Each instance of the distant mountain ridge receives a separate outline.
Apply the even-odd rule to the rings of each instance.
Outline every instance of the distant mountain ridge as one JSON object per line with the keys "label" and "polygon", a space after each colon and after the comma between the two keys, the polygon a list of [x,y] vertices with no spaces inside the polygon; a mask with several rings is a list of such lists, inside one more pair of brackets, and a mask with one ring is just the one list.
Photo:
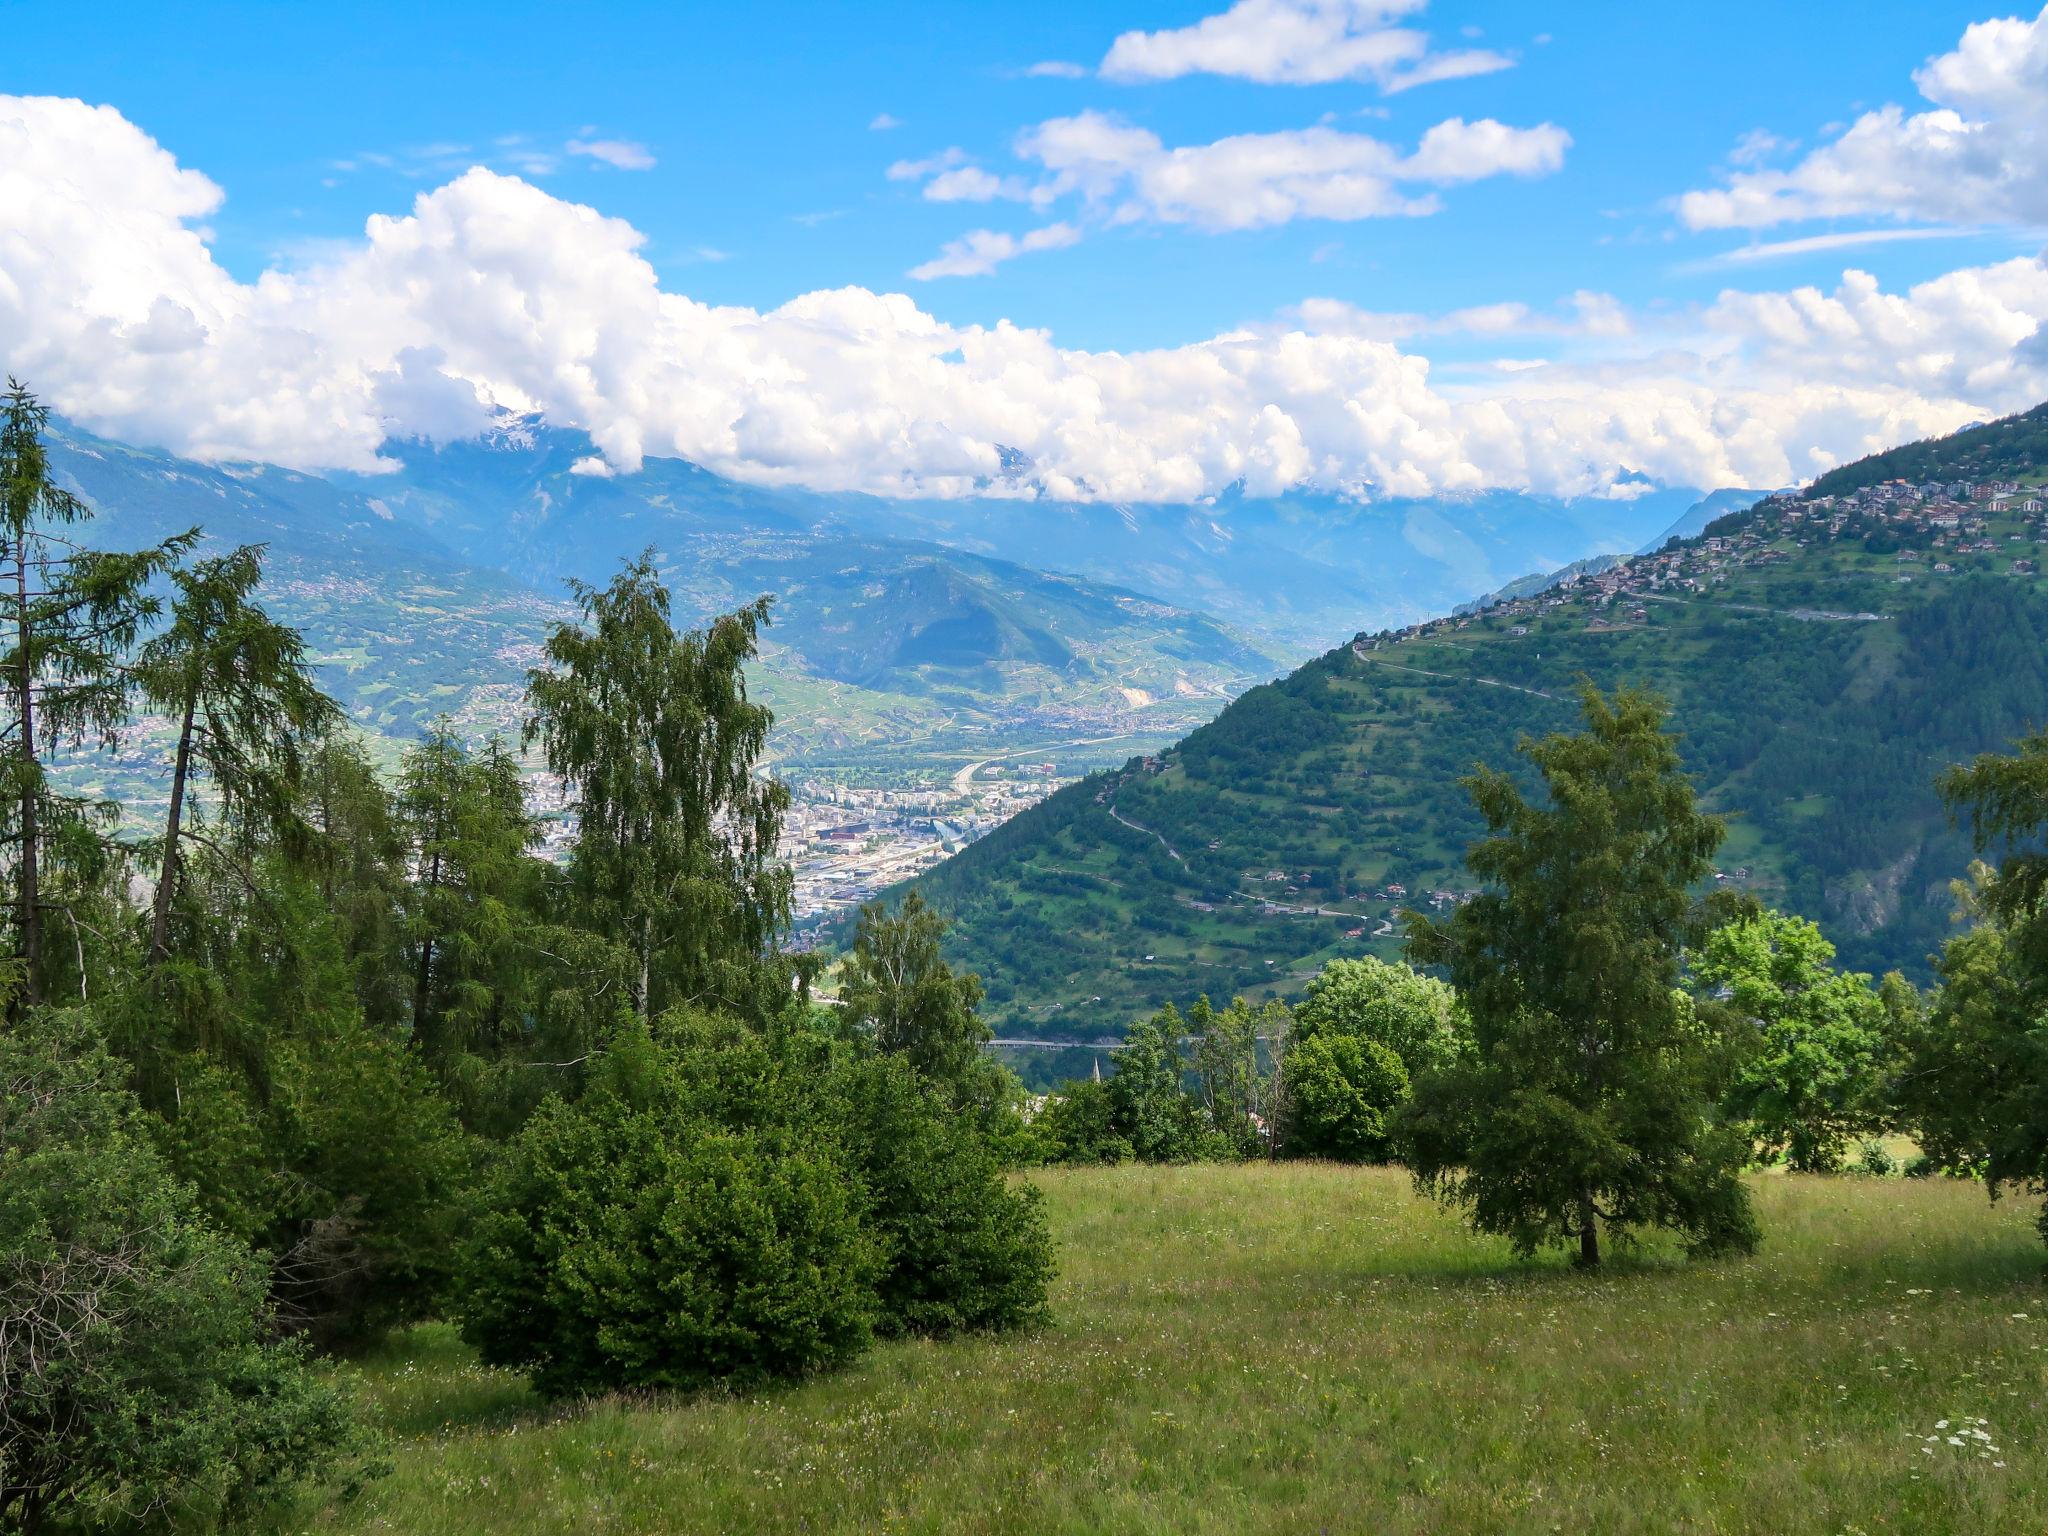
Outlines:
{"label": "distant mountain ridge", "polygon": [[[213,544],[269,544],[268,600],[280,615],[304,629],[326,684],[366,730],[402,741],[445,714],[461,729],[516,731],[523,680],[549,624],[570,614],[563,577],[605,580],[623,554],[657,543],[687,622],[773,592],[779,599],[757,683],[782,720],[777,752],[836,761],[848,751],[957,741],[959,751],[986,750],[992,731],[1013,730],[1028,740],[1172,736],[1207,717],[1229,696],[1279,669],[1273,654],[1220,624],[1141,594],[904,540],[808,533],[794,517],[726,516],[712,493],[663,518],[639,501],[606,506],[590,527],[566,527],[543,516],[522,529],[523,502],[481,488],[393,477],[315,476],[263,465],[207,465],[61,428],[52,436],[53,467],[97,510],[96,540],[138,544],[199,524]],[[555,465],[574,444],[537,439],[471,447],[508,465]]]}
{"label": "distant mountain ridge", "polygon": [[310,475],[262,465],[205,465],[63,429],[57,459],[114,526],[144,534],[198,521],[219,541],[270,542],[282,614],[309,627],[332,685],[365,727],[401,740],[444,712],[468,728],[515,726],[517,689],[548,623],[564,613],[564,579],[602,582],[625,556],[653,547],[688,621],[771,592],[778,598],[758,683],[780,716],[776,751],[805,761],[869,765],[903,752],[964,756],[1001,744],[1072,744],[1082,767],[1174,739],[1292,659],[1362,626],[1412,621],[1498,583],[1498,573],[1635,548],[1700,499],[1696,491],[1634,483],[1628,499],[1566,501],[1508,492],[1366,503],[1306,488],[1270,501],[1231,492],[1194,505],[1135,505],[1027,500],[1029,463],[1019,455],[989,495],[952,501],[897,500],[741,484],[679,459],[650,458],[633,474],[611,472],[587,434],[509,415],[479,438],[442,445],[400,440],[385,445],[390,473]]}
{"label": "distant mountain ridge", "polygon": [[1185,505],[1031,499],[1024,460],[986,496],[906,500],[763,486],[723,478],[685,460],[649,456],[633,474],[588,473],[602,462],[587,435],[530,418],[512,418],[491,438],[440,446],[394,441],[383,452],[401,467],[396,475],[339,477],[458,551],[535,581],[590,575],[629,546],[712,533],[770,533],[910,541],[1124,588],[1216,619],[1298,656],[1364,626],[1423,618],[1534,567],[1638,548],[1700,499],[1702,491],[1637,482],[1631,497],[1560,499],[1509,491],[1367,501],[1305,488],[1271,499],[1248,498],[1239,490]]}
{"label": "distant mountain ridge", "polygon": [[[1364,632],[1275,683],[1252,690],[1179,744],[1071,785],[917,881],[929,899],[955,916],[952,955],[983,974],[998,1031],[1044,1038],[1100,1038],[1165,1000],[1295,991],[1329,957],[1399,950],[1398,910],[1452,904],[1471,886],[1461,855],[1482,829],[1457,781],[1477,761],[1518,770],[1517,739],[1575,725],[1577,681],[1648,684],[1664,694],[1706,805],[1731,817],[1721,876],[1774,905],[1820,920],[1852,967],[1918,973],[1948,928],[1949,886],[1971,857],[1967,837],[1950,825],[1931,783],[1941,768],[2048,722],[2048,515],[2034,496],[1995,494],[1995,485],[2040,481],[2031,431],[1996,422],[1957,448],[1917,444],[1914,460],[1939,487],[1895,486],[1896,455],[1714,517],[1695,534],[1537,592],[1512,592],[1467,615]],[[1967,461],[1971,500],[1954,499]],[[2048,407],[2013,422],[2048,422]]]}

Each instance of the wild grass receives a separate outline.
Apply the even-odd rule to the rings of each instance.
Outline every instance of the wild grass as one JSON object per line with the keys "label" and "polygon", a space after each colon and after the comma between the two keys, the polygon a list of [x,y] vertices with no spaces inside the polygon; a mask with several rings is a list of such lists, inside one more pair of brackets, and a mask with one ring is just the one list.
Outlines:
{"label": "wild grass", "polygon": [[2048,1301],[2030,1203],[1987,1204],[1980,1186],[1952,1182],[1774,1177],[1755,1182],[1767,1247],[1755,1259],[1694,1265],[1653,1244],[1588,1277],[1552,1261],[1524,1263],[1414,1196],[1397,1170],[1250,1166],[1039,1173],[1063,1257],[1052,1326],[1026,1337],[887,1344],[844,1373],[753,1394],[546,1408],[515,1378],[479,1367],[447,1327],[420,1328],[356,1369],[396,1442],[393,1472],[351,1503],[307,1503],[287,1528],[455,1536],[568,1532],[1670,1532],[1975,1533],[2048,1530]]}

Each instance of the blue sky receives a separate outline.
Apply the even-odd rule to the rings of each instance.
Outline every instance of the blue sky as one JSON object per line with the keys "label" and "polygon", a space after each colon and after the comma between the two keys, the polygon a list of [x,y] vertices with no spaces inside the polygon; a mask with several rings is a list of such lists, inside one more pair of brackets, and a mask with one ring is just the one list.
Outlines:
{"label": "blue sky", "polygon": [[[815,287],[907,288],[938,317],[961,323],[1009,316],[1088,347],[1159,346],[1211,333],[1317,294],[1384,310],[1435,311],[1504,300],[1544,304],[1589,286],[1641,305],[1707,296],[1729,283],[1833,281],[1845,258],[1832,252],[1733,269],[1694,265],[1747,242],[1739,231],[1686,232],[1668,206],[1678,192],[1706,183],[1742,135],[1758,128],[1804,144],[1861,108],[1912,97],[1909,71],[1953,42],[1983,7],[1935,3],[1709,6],[1437,4],[1418,19],[1444,46],[1473,42],[1514,56],[1514,68],[1384,96],[1367,83],[1279,86],[1205,77],[1132,84],[1022,76],[1041,59],[1096,63],[1119,31],[1187,25],[1220,5],[1130,4],[778,5],[306,5],[29,7],[15,11],[0,87],[107,101],[227,190],[216,247],[225,266],[245,278],[322,240],[359,237],[367,215],[394,211],[471,157],[507,162],[506,136],[551,150],[580,132],[644,145],[656,164],[636,173],[569,156],[542,184],[634,223],[665,282],[708,300],[766,307]],[[1339,222],[1311,219],[1242,233],[1132,227],[1008,263],[989,276],[913,282],[905,274],[969,227],[1032,228],[1029,211],[922,202],[915,186],[885,179],[890,163],[958,147],[999,166],[1014,135],[1041,120],[1093,107],[1153,129],[1169,144],[1309,126],[1332,112],[1348,127],[1404,142],[1447,115],[1563,126],[1573,143],[1557,175],[1459,188],[1436,216]],[[2038,245],[2026,232],[1859,250],[1854,262],[1900,283]],[[870,130],[885,112],[902,126]]]}
{"label": "blue sky", "polygon": [[1270,491],[1307,480],[1366,496],[1515,486],[1609,492],[1633,471],[1687,483],[1778,483],[1902,437],[2032,403],[2048,390],[2048,268],[2038,258],[2048,220],[2048,20],[1952,3],[1517,6],[1473,0],[1193,0],[1189,3],[548,7],[500,4],[13,7],[0,75],[0,188],[17,226],[0,248],[0,350],[82,420],[201,455],[364,467],[384,435],[463,433],[497,409],[537,409],[592,431],[606,472],[671,452],[755,479],[945,495],[987,486],[1017,447],[1052,494],[1184,498],[1239,480]]}

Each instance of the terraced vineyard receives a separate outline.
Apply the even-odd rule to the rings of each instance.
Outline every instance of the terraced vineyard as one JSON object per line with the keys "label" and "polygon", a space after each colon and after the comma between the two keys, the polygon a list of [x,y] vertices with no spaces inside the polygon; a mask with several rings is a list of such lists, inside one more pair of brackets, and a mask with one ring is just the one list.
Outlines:
{"label": "terraced vineyard", "polygon": [[1967,866],[1968,842],[1950,827],[1930,781],[1942,767],[2048,721],[2048,598],[2033,573],[2048,552],[2038,501],[1986,491],[1958,508],[1920,500],[1899,512],[1867,490],[1833,505],[1776,498],[1712,524],[1708,534],[1545,594],[1515,598],[1469,616],[1356,639],[1242,699],[1173,749],[1080,781],[920,880],[929,898],[956,915],[954,955],[984,974],[1000,1034],[1054,1038],[1101,1037],[1166,999],[1291,991],[1332,955],[1397,950],[1396,913],[1406,905],[1448,905],[1468,886],[1461,854],[1480,826],[1458,781],[1476,762],[1510,765],[1518,737],[1571,725],[1578,682],[1648,685],[1666,696],[1706,803],[1732,819],[1721,876],[1825,925],[1851,966],[1919,974],[1947,927],[1951,882]]}

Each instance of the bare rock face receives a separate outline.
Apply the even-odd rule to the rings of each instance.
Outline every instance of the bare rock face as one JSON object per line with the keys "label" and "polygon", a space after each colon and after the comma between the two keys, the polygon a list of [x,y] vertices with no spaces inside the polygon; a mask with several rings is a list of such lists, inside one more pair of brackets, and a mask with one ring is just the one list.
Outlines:
{"label": "bare rock face", "polygon": [[1919,858],[1920,850],[1917,846],[1909,849],[1891,864],[1875,871],[1861,873],[1847,880],[1832,884],[1826,889],[1825,902],[1829,916],[1838,924],[1861,935],[1867,935],[1889,925],[1898,916],[1907,880]]}

